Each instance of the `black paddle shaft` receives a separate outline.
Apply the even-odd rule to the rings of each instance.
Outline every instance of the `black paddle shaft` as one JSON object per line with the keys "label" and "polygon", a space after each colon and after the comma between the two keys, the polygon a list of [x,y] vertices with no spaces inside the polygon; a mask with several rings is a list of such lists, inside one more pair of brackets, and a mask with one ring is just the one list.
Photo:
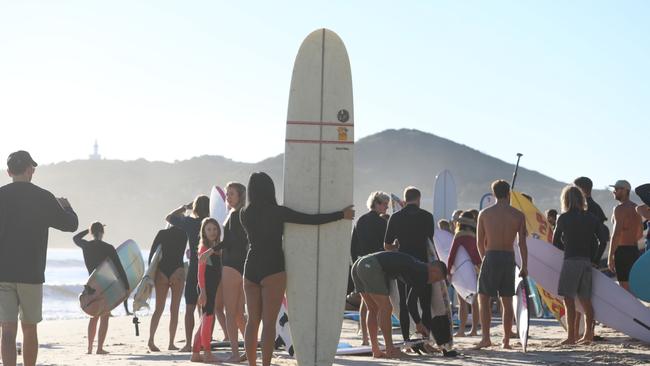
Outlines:
{"label": "black paddle shaft", "polygon": [[511,188],[514,189],[516,181],[518,170],[520,159],[523,155],[522,153],[517,153],[517,160],[515,168],[513,175],[512,181]]}
{"label": "black paddle shaft", "polygon": [[140,324],[139,320],[137,316],[134,316],[132,321],[134,325],[135,329],[135,335],[138,336],[139,336],[139,324]]}

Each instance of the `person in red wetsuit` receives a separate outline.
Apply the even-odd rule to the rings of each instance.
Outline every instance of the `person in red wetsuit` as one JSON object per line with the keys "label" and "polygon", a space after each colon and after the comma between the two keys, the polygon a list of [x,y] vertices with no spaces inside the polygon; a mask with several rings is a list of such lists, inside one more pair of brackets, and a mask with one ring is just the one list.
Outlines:
{"label": "person in red wetsuit", "polygon": [[[201,323],[194,337],[191,360],[193,362],[214,362],[221,361],[211,353],[211,345],[212,331],[215,317],[214,313],[216,294],[221,275],[221,259],[214,253],[208,260],[199,262],[197,275],[199,290],[198,305],[201,306],[202,312]],[[214,247],[219,242],[221,235],[221,231],[219,223],[214,218],[206,218],[202,221],[200,233],[200,242],[198,250],[198,256]],[[199,354],[203,348],[203,355]]]}
{"label": "person in red wetsuit", "polygon": [[[465,211],[456,222],[456,226],[455,235],[452,244],[447,264],[447,268],[452,269],[458,250],[461,246],[466,250],[473,264],[476,268],[480,268],[481,260],[478,252],[476,240],[476,222],[471,211]],[[465,326],[468,315],[468,304],[458,293],[459,313],[460,325],[455,337],[461,337],[465,336]],[[472,305],[472,326],[469,336],[476,336],[479,325],[479,312],[477,300],[475,298]],[[454,275],[451,271],[449,275]]]}

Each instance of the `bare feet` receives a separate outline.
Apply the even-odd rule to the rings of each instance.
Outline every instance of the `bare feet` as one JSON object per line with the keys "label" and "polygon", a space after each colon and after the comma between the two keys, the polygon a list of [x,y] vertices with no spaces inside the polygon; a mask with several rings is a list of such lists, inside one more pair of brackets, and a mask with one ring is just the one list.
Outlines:
{"label": "bare feet", "polygon": [[96,354],[100,355],[104,355],[109,354],[109,352],[105,350],[103,348],[101,349],[97,349]]}
{"label": "bare feet", "polygon": [[563,341],[559,343],[559,346],[566,345],[572,345],[576,343],[575,339],[571,338],[568,338]]}
{"label": "bare feet", "polygon": [[156,346],[152,340],[151,339],[148,343],[148,347],[151,352],[160,352],[160,349]]}
{"label": "bare feet", "polygon": [[387,358],[387,355],[383,352],[379,350],[375,351],[372,351],[373,358]]}
{"label": "bare feet", "polygon": [[363,339],[362,342],[362,346],[366,346],[369,345],[369,340],[367,339]]}
{"label": "bare feet", "polygon": [[172,343],[172,345],[171,343],[168,347],[168,350],[172,351],[179,350],[179,348]]}
{"label": "bare feet", "polygon": [[475,345],[473,349],[477,350],[480,349],[492,346],[492,344],[490,340],[488,339],[482,339],[479,343]]}
{"label": "bare feet", "polygon": [[386,356],[389,358],[403,358],[408,356],[398,348],[392,347],[386,349]]}
{"label": "bare feet", "polygon": [[512,349],[512,345],[511,347],[508,341],[507,344],[505,341],[501,346],[502,349]]}
{"label": "bare feet", "polygon": [[188,344],[187,344],[178,352],[182,352],[187,353],[192,351],[191,346]]}
{"label": "bare feet", "polygon": [[469,334],[469,336],[478,336],[478,332],[475,330],[471,330]]}
{"label": "bare feet", "polygon": [[193,352],[190,361],[193,362],[203,362],[203,358],[201,357],[200,353],[196,352]]}
{"label": "bare feet", "polygon": [[457,338],[464,337],[467,335],[463,332],[462,333],[460,330],[454,334],[454,337],[459,337]]}
{"label": "bare feet", "polygon": [[584,335],[577,343],[577,344],[584,345],[590,345],[593,341],[593,336],[589,335]]}

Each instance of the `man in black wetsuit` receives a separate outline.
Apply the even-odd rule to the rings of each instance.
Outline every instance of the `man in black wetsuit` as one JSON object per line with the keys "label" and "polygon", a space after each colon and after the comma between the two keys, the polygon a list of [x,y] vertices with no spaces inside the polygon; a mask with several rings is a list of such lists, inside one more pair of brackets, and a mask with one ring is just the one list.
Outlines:
{"label": "man in black wetsuit", "polygon": [[[407,187],[404,192],[405,207],[391,216],[388,223],[384,240],[384,248],[388,251],[396,251],[410,255],[421,262],[427,263],[429,257],[427,245],[428,240],[433,241],[434,227],[434,219],[432,214],[420,208],[421,193],[416,187]],[[410,332],[409,309],[419,332],[427,334],[427,329],[432,329],[431,304],[431,287],[427,286],[412,292],[413,286],[398,280],[398,287],[400,298],[400,323],[402,334],[405,340],[410,339]],[[421,319],[418,313],[417,306],[418,301],[422,310]]]}
{"label": "man in black wetsuit", "polygon": [[[386,357],[397,357],[401,354],[399,350],[393,346],[391,324],[392,307],[389,296],[389,281],[396,278],[403,282],[408,284],[417,292],[430,287],[428,284],[442,280],[446,278],[447,270],[444,262],[436,261],[429,264],[417,260],[412,256],[403,253],[391,251],[384,251],[371,254],[361,257],[353,264],[351,272],[356,289],[360,292],[369,309],[368,326],[373,356],[377,358]],[[385,353],[380,350],[377,338],[378,324],[381,329],[385,341],[386,349]]]}
{"label": "man in black wetsuit", "polygon": [[7,160],[8,172],[13,182],[0,188],[0,322],[2,326],[2,361],[5,366],[16,366],[16,340],[18,315],[20,315],[23,338],[23,361],[26,366],[35,365],[38,351],[37,325],[42,319],[42,307],[44,275],[48,240],[48,231],[50,227],[70,233],[78,228],[78,218],[66,198],[55,198],[52,193],[31,183],[37,165],[27,151],[18,151],[9,155]]}
{"label": "man in black wetsuit", "polygon": [[591,195],[593,186],[593,183],[591,179],[583,176],[584,177],[579,177],[574,180],[574,185],[578,187],[586,197],[587,207],[587,211],[596,217],[598,221],[601,225],[599,227],[601,232],[599,237],[606,238],[605,240],[599,240],[598,249],[591,261],[597,266],[601,260],[602,256],[606,250],[609,239],[610,233],[608,228],[605,224],[607,217],[599,204],[593,200]]}
{"label": "man in black wetsuit", "polygon": [[[104,233],[104,225],[98,222],[94,222],[89,229],[84,230],[75,235],[73,238],[74,243],[83,250],[84,261],[89,275],[107,259],[111,261],[117,270],[119,278],[127,292],[130,288],[127,276],[115,248],[102,240]],[[92,354],[93,344],[97,328],[98,321],[100,321],[98,339],[97,354],[107,354],[103,347],[107,332],[110,315],[110,312],[89,319],[88,336],[88,354]],[[88,233],[92,234],[94,240],[88,241],[83,239]]]}

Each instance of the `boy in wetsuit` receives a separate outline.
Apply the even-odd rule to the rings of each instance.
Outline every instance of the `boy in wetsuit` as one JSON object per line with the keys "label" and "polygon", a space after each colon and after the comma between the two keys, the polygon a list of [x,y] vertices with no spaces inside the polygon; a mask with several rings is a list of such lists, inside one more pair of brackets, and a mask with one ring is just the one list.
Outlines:
{"label": "boy in wetsuit", "polygon": [[[89,229],[80,232],[73,237],[73,242],[83,250],[84,261],[89,274],[90,274],[106,260],[110,259],[118,271],[118,275],[123,284],[124,288],[128,291],[130,288],[126,274],[114,247],[102,240],[104,233],[104,225],[98,222],[94,222]],[[92,353],[93,344],[97,328],[97,322],[101,319],[98,334],[98,339],[97,354],[107,354],[103,347],[107,332],[110,315],[110,312],[91,318],[88,327],[88,354]],[[93,237],[93,241],[87,241],[82,238],[90,232]]]}
{"label": "boy in wetsuit", "polygon": [[[389,296],[389,280],[397,278],[411,286],[414,290],[423,289],[428,284],[443,280],[447,275],[447,268],[443,262],[437,261],[429,264],[419,261],[410,255],[394,251],[386,251],[369,254],[360,258],[353,264],[351,272],[355,287],[361,295],[369,310],[367,322],[373,357],[378,358],[387,357],[391,358],[400,356],[401,352],[393,346],[392,338],[391,319],[392,307]],[[380,350],[377,337],[378,324],[382,332],[386,346],[385,353]]]}

